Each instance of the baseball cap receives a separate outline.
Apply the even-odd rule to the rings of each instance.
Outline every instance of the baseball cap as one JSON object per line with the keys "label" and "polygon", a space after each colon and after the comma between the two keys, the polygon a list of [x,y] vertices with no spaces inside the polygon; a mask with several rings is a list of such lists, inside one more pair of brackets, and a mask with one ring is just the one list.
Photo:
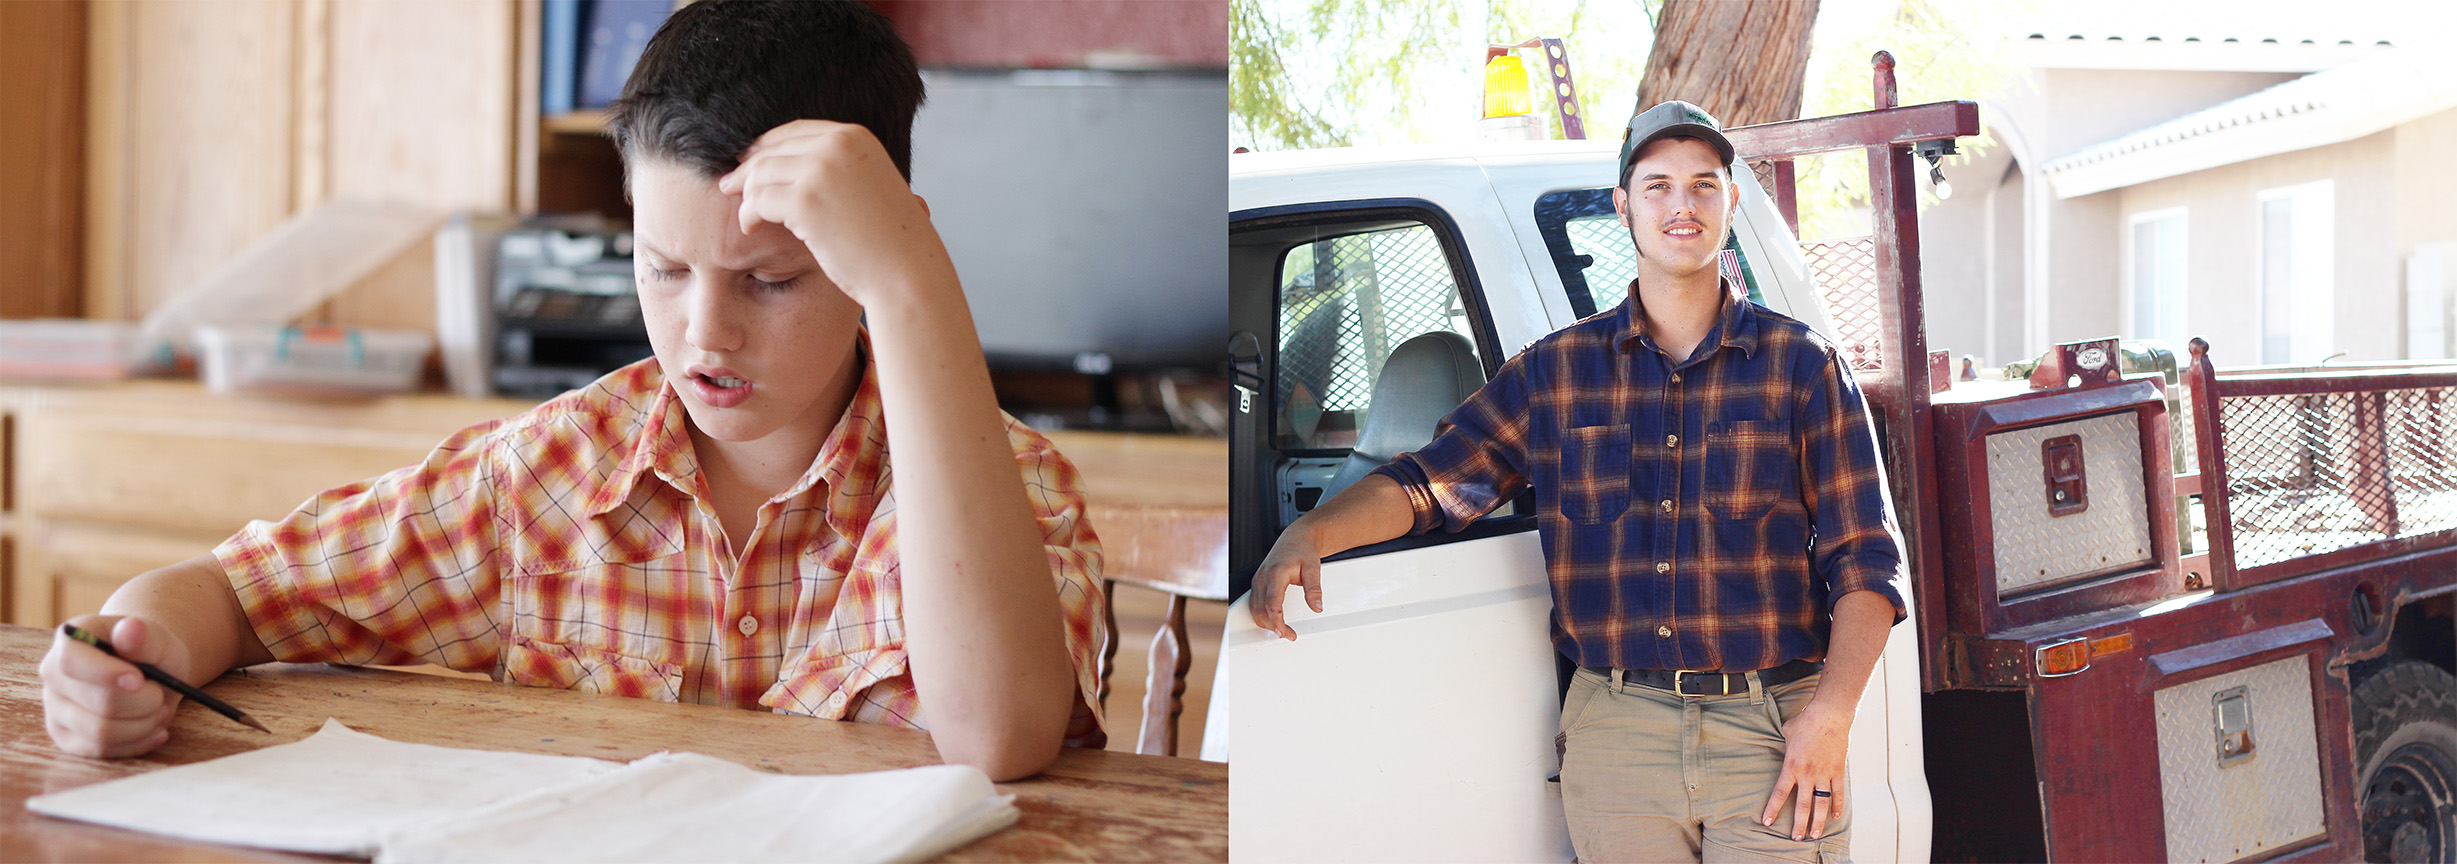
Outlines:
{"label": "baseball cap", "polygon": [[1619,168],[1615,180],[1616,185],[1625,182],[1634,159],[1647,143],[1668,136],[1694,137],[1711,144],[1722,158],[1724,166],[1729,170],[1735,160],[1735,149],[1722,132],[1720,123],[1703,109],[1687,101],[1672,100],[1663,102],[1635,115],[1630,119],[1620,151]]}

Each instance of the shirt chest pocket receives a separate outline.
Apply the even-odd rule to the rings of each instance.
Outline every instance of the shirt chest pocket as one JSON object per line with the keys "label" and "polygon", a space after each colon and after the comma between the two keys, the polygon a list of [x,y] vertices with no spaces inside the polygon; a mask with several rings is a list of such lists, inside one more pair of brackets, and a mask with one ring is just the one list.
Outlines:
{"label": "shirt chest pocket", "polygon": [[599,538],[579,556],[520,563],[506,586],[510,623],[503,643],[504,678],[523,685],[679,701],[687,646],[704,641],[712,610],[676,532],[636,539]]}
{"label": "shirt chest pocket", "polygon": [[[866,692],[881,684],[909,675],[901,618],[900,569],[893,561],[840,548],[831,551],[814,549],[803,554],[804,597],[827,598],[828,620],[816,629],[807,651],[781,669],[778,682],[758,701],[767,707],[827,719],[853,719]],[[907,725],[920,726],[918,703],[895,706]]]}
{"label": "shirt chest pocket", "polygon": [[1780,421],[1728,421],[1709,424],[1704,482],[1706,502],[1712,515],[1725,519],[1754,519],[1766,514],[1791,486],[1793,461],[1788,425]]}
{"label": "shirt chest pocket", "polygon": [[1556,499],[1563,515],[1576,524],[1599,524],[1620,518],[1628,505],[1631,482],[1631,429],[1626,425],[1577,428],[1565,429],[1561,442],[1561,468]]}

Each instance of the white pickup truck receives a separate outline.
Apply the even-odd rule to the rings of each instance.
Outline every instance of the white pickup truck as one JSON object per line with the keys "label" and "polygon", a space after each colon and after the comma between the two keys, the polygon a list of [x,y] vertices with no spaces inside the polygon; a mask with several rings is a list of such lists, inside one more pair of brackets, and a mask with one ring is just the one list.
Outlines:
{"label": "white pickup truck", "polygon": [[[2457,845],[2457,447],[2457,366],[2408,363],[2216,370],[2198,339],[2188,358],[2108,338],[2056,345],[2025,379],[1957,382],[1921,325],[1916,160],[1979,128],[1971,102],[1893,108],[1889,58],[1879,55],[1878,111],[1728,130],[1748,169],[1729,259],[1757,301],[1818,328],[1850,355],[1875,413],[1904,542],[1914,615],[1896,627],[1856,716],[1848,760],[1855,860],[2451,860]],[[1231,369],[1241,394],[1231,433],[1231,588],[1241,592],[1280,529],[1375,465],[1430,440],[1436,422],[1528,342],[1621,301],[1634,270],[1632,244],[1608,202],[1617,142],[1565,142],[1233,155],[1230,167]],[[1228,621],[1204,754],[1231,764],[1231,857],[1242,861],[1563,861],[1572,854],[1554,791],[1560,671],[1548,637],[1550,594],[1532,515],[1513,503],[1468,528],[1355,549],[1324,564],[1324,613],[1286,602],[1295,643],[1255,628],[1241,599]],[[1872,234],[1810,267],[1791,227],[1790,158],[1865,147],[1871,154]]]}
{"label": "white pickup truck", "polygon": [[[1352,459],[1366,467],[1426,443],[1437,419],[1526,343],[1619,302],[1634,271],[1634,250],[1608,199],[1618,143],[1589,141],[1250,154],[1231,157],[1233,319],[1243,328],[1280,332],[1277,392],[1252,387],[1251,411],[1270,418],[1276,460],[1246,465],[1237,487],[1274,498],[1279,528],[1363,472],[1343,469]],[[1559,694],[1547,623],[1552,606],[1533,518],[1507,508],[1465,532],[1404,539],[1336,558],[1324,566],[1324,614],[1292,602],[1289,617],[1301,639],[1286,643],[1257,628],[1237,605],[1224,638],[1221,695],[1206,740],[1232,742],[1232,857],[1242,860],[1531,861],[1571,858],[1553,777]],[[1854,858],[1871,861],[1926,858],[1929,803],[1920,763],[1917,660],[1909,622],[1899,625],[1856,719],[1851,756]],[[1744,206],[1735,228],[1754,294],[1769,307],[1831,333],[1788,227],[1749,173],[1740,173]],[[1473,352],[1464,356],[1393,349],[1429,331],[1459,336],[1415,343]]]}

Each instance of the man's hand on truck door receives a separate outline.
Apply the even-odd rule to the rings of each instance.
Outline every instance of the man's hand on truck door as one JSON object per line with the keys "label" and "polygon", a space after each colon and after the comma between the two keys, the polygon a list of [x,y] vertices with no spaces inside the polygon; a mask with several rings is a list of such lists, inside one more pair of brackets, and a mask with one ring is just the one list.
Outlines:
{"label": "man's hand on truck door", "polygon": [[1250,611],[1257,626],[1292,641],[1297,637],[1283,615],[1284,592],[1293,585],[1302,586],[1307,607],[1322,613],[1321,559],[1347,550],[1403,536],[1414,526],[1415,514],[1406,493],[1397,482],[1382,474],[1370,474],[1323,502],[1285,529],[1257,569],[1249,597]]}

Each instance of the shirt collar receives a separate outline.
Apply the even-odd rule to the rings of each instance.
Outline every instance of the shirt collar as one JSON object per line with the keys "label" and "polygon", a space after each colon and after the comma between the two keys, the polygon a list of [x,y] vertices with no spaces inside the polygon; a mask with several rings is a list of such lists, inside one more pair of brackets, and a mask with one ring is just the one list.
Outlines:
{"label": "shirt collar", "polygon": [[584,502],[588,515],[601,515],[628,500],[641,475],[653,471],[678,489],[689,491],[697,488],[693,480],[697,468],[686,427],[687,415],[678,401],[679,396],[663,374],[652,367],[656,390],[636,415],[637,421],[631,428],[631,442],[623,457]]}
{"label": "shirt collar", "polygon": [[[642,475],[652,473],[677,490],[696,497],[702,487],[687,426],[688,415],[674,387],[659,374],[656,395],[642,411],[634,442],[622,461],[585,502],[589,515],[601,515],[628,500]],[[781,499],[799,495],[821,481],[826,481],[836,496],[876,494],[877,483],[851,481],[875,476],[884,481],[885,432],[879,390],[865,330],[855,360],[861,364],[861,379],[848,405],[808,469],[794,484],[774,497]]]}
{"label": "shirt collar", "polygon": [[[1741,349],[1746,357],[1754,357],[1759,344],[1759,321],[1755,306],[1727,275],[1720,280],[1727,297],[1715,326],[1708,335],[1708,343]],[[1626,354],[1636,344],[1660,351],[1645,331],[1645,321],[1638,299],[1637,281],[1633,278],[1625,297],[1615,314],[1618,320],[1613,325],[1615,347]]]}

